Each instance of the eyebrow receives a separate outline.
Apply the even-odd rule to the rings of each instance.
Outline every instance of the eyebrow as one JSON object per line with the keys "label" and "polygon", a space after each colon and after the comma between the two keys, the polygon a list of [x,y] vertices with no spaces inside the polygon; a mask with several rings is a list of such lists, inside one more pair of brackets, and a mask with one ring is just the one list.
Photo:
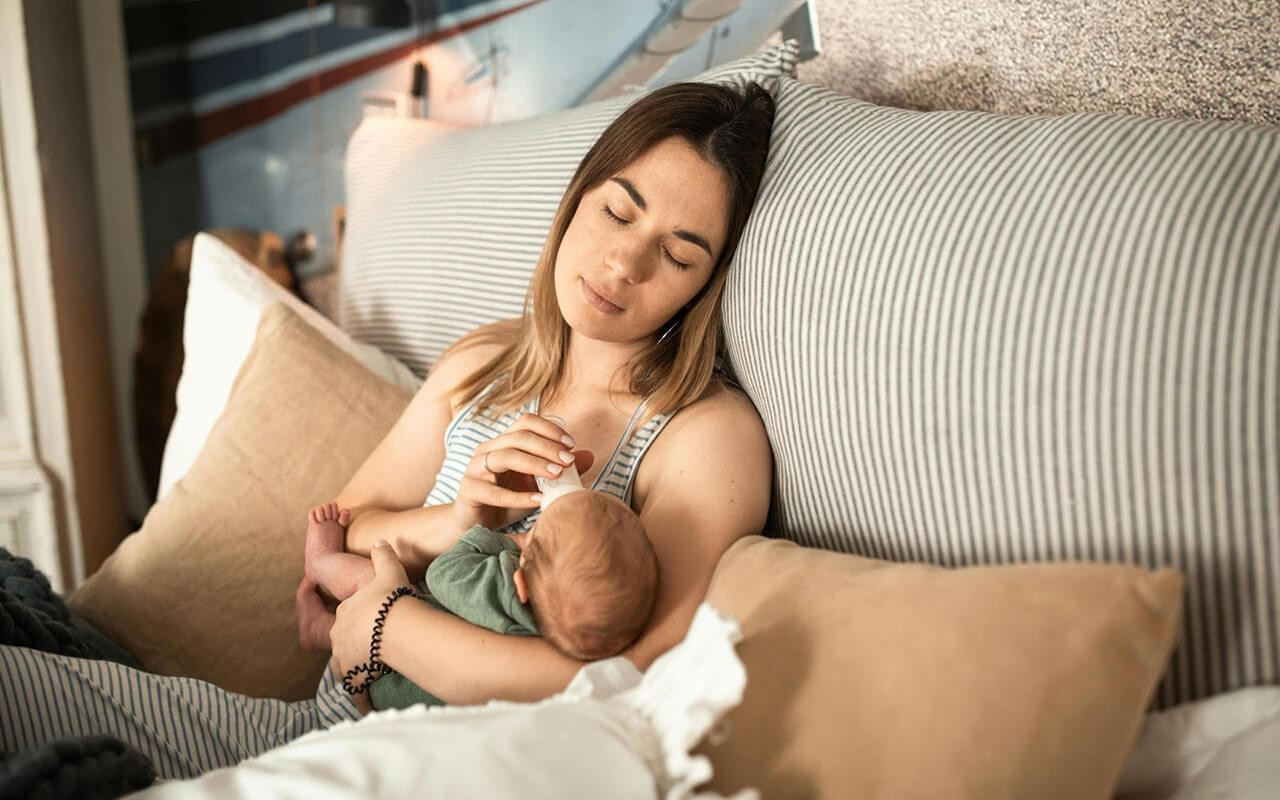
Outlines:
{"label": "eyebrow", "polygon": [[[629,195],[634,203],[642,210],[647,210],[647,203],[630,181],[621,177],[613,177],[609,179],[621,186]],[[714,255],[706,239],[698,234],[682,229],[677,229],[672,232],[675,236],[700,247],[710,256]]]}

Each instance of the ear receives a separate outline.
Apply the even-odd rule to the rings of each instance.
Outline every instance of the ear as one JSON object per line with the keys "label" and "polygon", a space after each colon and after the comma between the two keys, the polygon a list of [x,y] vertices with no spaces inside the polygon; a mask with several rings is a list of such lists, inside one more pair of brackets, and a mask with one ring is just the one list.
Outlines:
{"label": "ear", "polygon": [[518,599],[522,605],[528,605],[528,593],[526,580],[522,568],[517,568],[513,574],[513,579]]}

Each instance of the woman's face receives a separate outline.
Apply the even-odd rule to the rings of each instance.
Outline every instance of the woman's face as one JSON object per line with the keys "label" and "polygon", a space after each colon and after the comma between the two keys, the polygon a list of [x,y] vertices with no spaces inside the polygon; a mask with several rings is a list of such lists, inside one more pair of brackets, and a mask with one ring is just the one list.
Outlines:
{"label": "woman's face", "polygon": [[622,343],[644,342],[652,336],[704,287],[724,246],[728,225],[729,185],[719,168],[703,160],[684,139],[673,137],[661,141],[621,171],[583,195],[556,254],[555,285],[560,311],[575,333],[598,340]]}

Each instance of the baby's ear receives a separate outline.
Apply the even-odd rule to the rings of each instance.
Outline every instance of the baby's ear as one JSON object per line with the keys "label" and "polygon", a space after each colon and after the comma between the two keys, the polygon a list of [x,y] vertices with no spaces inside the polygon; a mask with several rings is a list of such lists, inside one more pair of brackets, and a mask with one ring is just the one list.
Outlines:
{"label": "baby's ear", "polygon": [[522,568],[517,568],[513,574],[513,579],[518,599],[522,605],[528,605],[528,596],[527,585]]}

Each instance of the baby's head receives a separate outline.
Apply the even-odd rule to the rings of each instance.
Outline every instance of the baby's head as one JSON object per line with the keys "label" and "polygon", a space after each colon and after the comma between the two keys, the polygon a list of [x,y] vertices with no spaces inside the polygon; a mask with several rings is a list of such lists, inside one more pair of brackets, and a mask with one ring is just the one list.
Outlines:
{"label": "baby's head", "polygon": [[658,575],[656,556],[638,516],[624,503],[603,491],[581,490],[561,496],[547,506],[525,542],[515,580],[520,600],[528,603],[542,636],[567,655],[582,660],[595,660],[619,654],[639,636],[649,618],[656,594]]}

